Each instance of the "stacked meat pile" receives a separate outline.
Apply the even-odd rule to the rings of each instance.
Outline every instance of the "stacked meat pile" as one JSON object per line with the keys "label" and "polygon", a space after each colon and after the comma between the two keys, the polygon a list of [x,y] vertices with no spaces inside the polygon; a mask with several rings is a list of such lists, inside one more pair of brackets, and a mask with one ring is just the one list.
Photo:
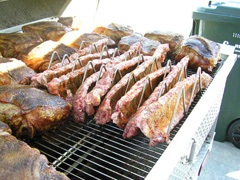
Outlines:
{"label": "stacked meat pile", "polygon": [[[143,36],[136,34],[131,27],[113,23],[109,25],[95,28],[92,33],[84,33],[77,28],[72,26],[73,18],[63,18],[56,22],[41,22],[24,26],[22,33],[0,34],[0,51],[3,56],[0,63],[0,76],[6,79],[0,88],[0,120],[8,124],[16,136],[33,138],[35,136],[56,128],[60,124],[71,114],[77,122],[85,122],[87,116],[93,116],[97,124],[113,123],[124,130],[123,138],[130,138],[141,132],[150,139],[150,145],[153,146],[158,143],[168,140],[170,131],[174,128],[183,117],[197,93],[203,88],[207,87],[211,81],[211,76],[207,73],[212,71],[220,58],[220,48],[218,44],[201,37],[195,36],[185,39],[180,34],[157,31],[148,32]],[[193,71],[200,67],[205,71],[187,77],[186,70],[191,67]],[[15,63],[16,67],[13,71],[6,63]],[[5,50],[11,46],[11,51]],[[14,138],[13,143],[19,143]],[[169,58],[167,65],[163,66]],[[67,40],[73,38],[71,42]],[[19,59],[10,59],[14,57]]]}

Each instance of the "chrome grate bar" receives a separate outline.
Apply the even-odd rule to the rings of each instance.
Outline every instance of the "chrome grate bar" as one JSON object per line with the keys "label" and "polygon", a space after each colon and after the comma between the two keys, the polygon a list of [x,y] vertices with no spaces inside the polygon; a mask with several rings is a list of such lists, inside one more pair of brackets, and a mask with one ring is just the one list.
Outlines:
{"label": "chrome grate bar", "polygon": [[[67,122],[61,127],[54,132],[47,134],[40,138],[29,142],[29,145],[38,149],[46,156],[51,164],[56,167],[56,169],[65,173],[71,180],[82,179],[144,179],[164,152],[168,146],[166,143],[158,144],[154,147],[149,147],[149,139],[140,133],[138,136],[127,140],[122,138],[123,131],[111,123],[101,126],[96,124],[94,119],[90,119],[86,124],[77,123],[70,117]],[[172,140],[186,119],[188,115],[192,110],[205,91],[201,91],[195,98],[187,114],[180,122],[170,133],[170,140]],[[188,70],[188,76],[194,73],[194,72]],[[216,73],[217,72],[213,72],[213,78]]]}

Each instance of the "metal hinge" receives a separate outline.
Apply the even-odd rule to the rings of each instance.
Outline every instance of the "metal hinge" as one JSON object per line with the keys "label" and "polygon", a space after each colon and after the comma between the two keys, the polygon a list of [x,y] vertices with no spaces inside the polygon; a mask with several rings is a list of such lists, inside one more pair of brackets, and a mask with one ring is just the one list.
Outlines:
{"label": "metal hinge", "polygon": [[193,137],[191,140],[189,151],[187,155],[186,153],[183,157],[182,155],[181,162],[184,164],[188,164],[196,162],[197,158],[196,159],[196,154],[197,144],[195,139]]}

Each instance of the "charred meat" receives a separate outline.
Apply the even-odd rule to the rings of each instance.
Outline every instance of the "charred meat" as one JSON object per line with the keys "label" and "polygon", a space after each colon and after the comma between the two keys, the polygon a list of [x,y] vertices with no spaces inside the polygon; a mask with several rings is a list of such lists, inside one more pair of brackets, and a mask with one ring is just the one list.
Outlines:
{"label": "charred meat", "polygon": [[120,24],[112,23],[106,26],[99,26],[94,29],[93,32],[100,34],[105,35],[109,37],[113,40],[114,40],[117,45],[118,43],[123,36],[127,36],[135,34],[134,33],[133,29],[129,26],[122,25]]}
{"label": "charred meat", "polygon": [[15,134],[20,137],[26,137],[33,138],[34,136],[55,128],[64,119],[68,116],[70,112],[71,106],[67,103],[61,98],[47,93],[38,89],[25,85],[6,85],[0,87],[0,120],[4,122],[9,125]]}
{"label": "charred meat", "polygon": [[28,66],[37,72],[41,72],[47,69],[48,68],[51,57],[54,51],[56,51],[61,59],[59,60],[57,56],[54,56],[53,59],[53,64],[59,63],[65,54],[71,55],[72,54],[76,52],[76,50],[61,43],[48,40],[36,46],[32,46],[26,49],[20,54],[19,59],[20,59]]}
{"label": "charred meat", "polygon": [[170,48],[169,55],[174,59],[184,39],[183,35],[176,33],[166,31],[162,31],[157,30],[153,31],[150,31],[146,33],[145,33],[144,37],[146,37],[150,39],[158,41],[163,44],[168,43]]}
{"label": "charred meat", "polygon": [[118,44],[118,47],[121,53],[125,52],[129,49],[131,45],[137,42],[140,42],[141,44],[142,50],[141,52],[143,55],[152,56],[157,48],[160,44],[160,42],[158,41],[153,40],[148,38],[137,35],[133,35],[129,36],[126,36],[122,37]]}
{"label": "charred meat", "polygon": [[184,42],[179,51],[179,52],[176,57],[176,60],[180,60],[184,56],[188,55],[190,59],[189,64],[192,68],[196,69],[199,67],[206,71],[211,72],[216,65],[217,63],[220,59],[220,45],[217,43],[200,36],[192,36],[187,39]]}
{"label": "charred meat", "polygon": [[[40,151],[27,145],[25,142],[19,140],[10,134],[5,132],[0,129],[0,150],[1,148],[0,155],[0,179],[5,180],[31,180],[35,179],[54,180],[68,180],[67,176],[63,173],[59,172],[53,167],[48,164],[48,160],[44,155],[40,154]],[[2,127],[0,120],[0,128]]]}
{"label": "charred meat", "polygon": [[18,58],[18,55],[24,50],[33,45],[43,42],[42,38],[37,34],[31,33],[1,33],[0,36],[0,51],[3,57],[10,57]]}
{"label": "charred meat", "polygon": [[37,34],[45,41],[48,40],[58,41],[66,32],[72,31],[72,28],[65,26],[62,24],[58,22],[54,21],[41,21],[43,22],[38,22],[26,25],[22,27],[22,31],[25,32],[29,32]]}
{"label": "charred meat", "polygon": [[35,71],[28,67],[27,67],[25,63],[21,61],[14,58],[1,58],[0,56],[0,86],[4,85],[13,84],[29,84],[32,77],[33,76],[36,74]]}

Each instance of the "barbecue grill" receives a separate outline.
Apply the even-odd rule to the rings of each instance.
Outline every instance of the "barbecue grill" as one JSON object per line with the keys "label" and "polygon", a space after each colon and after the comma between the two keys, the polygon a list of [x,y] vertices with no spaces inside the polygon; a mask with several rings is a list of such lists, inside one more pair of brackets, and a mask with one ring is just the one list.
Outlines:
{"label": "barbecue grill", "polygon": [[[141,134],[129,140],[122,139],[123,130],[111,123],[104,125],[97,125],[92,117],[89,117],[86,124],[77,123],[70,117],[66,123],[54,132],[50,132],[42,137],[26,141],[29,145],[38,149],[47,157],[50,163],[58,170],[65,173],[71,179],[190,179],[198,176],[201,165],[210,149],[214,135],[215,126],[220,108],[222,98],[227,77],[236,60],[236,55],[233,54],[234,47],[222,44],[221,59],[212,73],[213,80],[207,89],[198,93],[188,112],[176,127],[170,132],[170,143],[165,143],[159,144],[154,147],[149,147],[149,139]],[[45,0],[39,1],[40,7],[49,12],[49,9],[57,7],[60,11],[47,14],[47,17],[43,16],[44,12],[40,12],[39,16],[29,19],[25,18],[27,13],[23,15],[21,23],[12,20],[2,28],[1,32],[9,32],[18,31],[23,24],[39,20],[54,20],[59,16],[70,1],[60,1],[58,5],[51,3],[46,6]],[[9,8],[19,5],[17,1],[1,2],[7,4],[3,5]],[[7,13],[2,17],[11,17],[11,14]],[[196,72],[188,70],[188,76]],[[24,0],[23,4],[29,1]]]}

